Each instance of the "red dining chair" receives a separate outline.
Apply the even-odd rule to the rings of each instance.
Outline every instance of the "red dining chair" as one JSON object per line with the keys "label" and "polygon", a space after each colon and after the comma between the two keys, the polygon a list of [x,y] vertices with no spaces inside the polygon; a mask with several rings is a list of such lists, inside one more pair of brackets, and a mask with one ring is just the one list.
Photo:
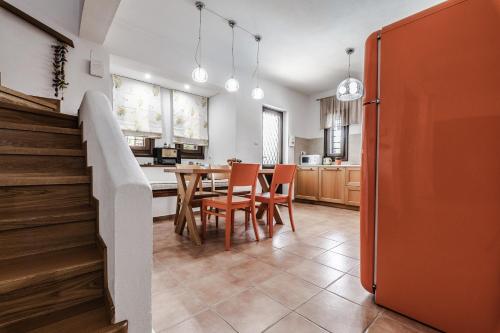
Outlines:
{"label": "red dining chair", "polygon": [[[276,164],[269,192],[257,194],[254,201],[262,203],[267,205],[267,223],[269,226],[269,237],[273,238],[274,216],[275,204],[287,204],[292,229],[295,233],[295,227],[293,218],[292,195],[293,184],[297,167],[295,164]],[[288,193],[287,195],[276,193],[277,187],[280,185],[288,185]]]}
{"label": "red dining chair", "polygon": [[[227,195],[210,198],[204,198],[202,201],[202,237],[205,238],[207,226],[207,216],[213,215],[224,218],[226,222],[225,229],[225,249],[230,251],[231,234],[234,223],[234,211],[241,209],[250,210],[256,240],[259,240],[255,206],[255,196],[257,176],[260,166],[259,164],[252,164],[236,163],[232,165],[231,174],[229,180]],[[247,197],[241,197],[233,195],[234,188],[240,186],[251,186],[251,194]],[[217,210],[212,210],[213,207]]]}

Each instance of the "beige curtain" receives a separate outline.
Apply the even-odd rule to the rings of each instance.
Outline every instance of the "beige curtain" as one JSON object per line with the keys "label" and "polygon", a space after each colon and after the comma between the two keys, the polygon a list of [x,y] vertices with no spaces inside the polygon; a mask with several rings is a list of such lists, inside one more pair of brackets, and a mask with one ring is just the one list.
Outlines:
{"label": "beige curtain", "polygon": [[339,101],[335,96],[320,99],[320,125],[322,129],[327,129],[332,127],[334,123],[334,120],[340,120],[341,126],[356,124],[360,124],[362,115],[362,99],[348,102]]}
{"label": "beige curtain", "polygon": [[186,144],[192,144],[202,146],[208,146],[208,99],[209,98],[173,90],[172,100],[173,120],[173,140],[175,143]]}

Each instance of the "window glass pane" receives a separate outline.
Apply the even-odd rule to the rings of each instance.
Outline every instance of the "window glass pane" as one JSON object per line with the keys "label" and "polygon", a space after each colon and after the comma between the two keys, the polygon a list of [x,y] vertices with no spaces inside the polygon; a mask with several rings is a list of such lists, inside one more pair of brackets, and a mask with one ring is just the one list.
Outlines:
{"label": "window glass pane", "polygon": [[281,163],[281,143],[282,127],[281,129],[282,116],[280,112],[271,110],[263,110],[263,165],[273,165]]}

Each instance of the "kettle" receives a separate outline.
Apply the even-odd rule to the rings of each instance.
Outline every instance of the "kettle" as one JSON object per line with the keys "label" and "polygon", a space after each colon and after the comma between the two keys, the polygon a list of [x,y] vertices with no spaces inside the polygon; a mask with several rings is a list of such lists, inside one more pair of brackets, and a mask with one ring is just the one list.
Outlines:
{"label": "kettle", "polygon": [[323,165],[331,165],[333,162],[332,158],[330,157],[324,157],[323,160]]}

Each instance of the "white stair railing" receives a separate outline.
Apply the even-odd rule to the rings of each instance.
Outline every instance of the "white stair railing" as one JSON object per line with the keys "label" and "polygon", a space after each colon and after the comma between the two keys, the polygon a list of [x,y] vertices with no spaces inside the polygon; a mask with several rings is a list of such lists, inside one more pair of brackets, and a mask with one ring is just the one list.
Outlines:
{"label": "white stair railing", "polygon": [[125,140],[108,98],[102,93],[95,91],[87,91],[85,95],[79,111],[79,121],[83,129],[83,137],[87,144],[87,164],[92,167],[93,179],[92,183],[94,196],[99,200],[99,232],[107,247],[107,267],[108,287],[115,306],[115,321],[128,320],[128,333],[152,332],[151,291],[152,247],[152,191],[148,182]]}

